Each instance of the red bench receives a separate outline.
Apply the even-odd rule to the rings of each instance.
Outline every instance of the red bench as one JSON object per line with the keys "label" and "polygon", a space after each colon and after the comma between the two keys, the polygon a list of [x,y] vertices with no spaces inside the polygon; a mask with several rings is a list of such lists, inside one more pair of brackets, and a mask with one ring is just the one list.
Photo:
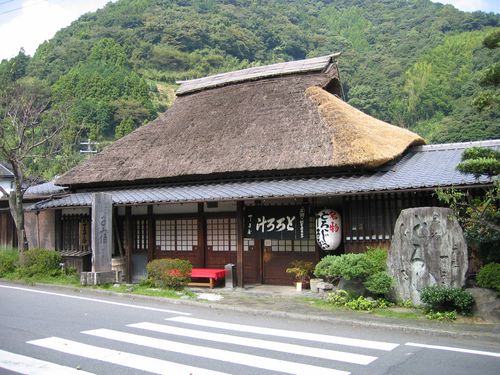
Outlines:
{"label": "red bench", "polygon": [[191,272],[191,278],[200,279],[208,279],[208,282],[195,281],[197,282],[191,282],[187,285],[192,286],[208,286],[212,289],[216,284],[218,280],[225,279],[225,269],[195,268],[193,268]]}

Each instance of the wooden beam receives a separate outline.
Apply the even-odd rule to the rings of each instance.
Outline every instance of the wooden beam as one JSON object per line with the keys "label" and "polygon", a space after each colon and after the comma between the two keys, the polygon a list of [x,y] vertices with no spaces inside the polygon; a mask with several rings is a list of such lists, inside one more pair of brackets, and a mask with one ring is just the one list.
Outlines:
{"label": "wooden beam", "polygon": [[148,232],[147,230],[148,242],[148,249],[147,254],[148,258],[148,262],[152,261],[154,258],[154,247],[155,247],[154,228],[153,205],[148,205],[147,208]]}
{"label": "wooden beam", "polygon": [[134,231],[131,212],[131,208],[132,207],[128,206],[125,208],[124,237],[126,256],[126,277],[127,283],[132,283],[132,255],[131,257],[133,246],[133,229]]}
{"label": "wooden beam", "polygon": [[244,287],[244,265],[243,261],[244,257],[244,245],[243,238],[244,234],[243,227],[244,223],[243,222],[243,211],[244,201],[237,201],[237,220],[236,224],[237,248],[237,277],[238,287]]}
{"label": "wooden beam", "polygon": [[196,254],[197,264],[196,266],[202,268],[206,267],[206,254],[207,250],[206,241],[206,229],[204,211],[204,202],[200,202],[198,205],[198,218],[197,216],[198,224],[198,251],[197,249],[198,254]]}

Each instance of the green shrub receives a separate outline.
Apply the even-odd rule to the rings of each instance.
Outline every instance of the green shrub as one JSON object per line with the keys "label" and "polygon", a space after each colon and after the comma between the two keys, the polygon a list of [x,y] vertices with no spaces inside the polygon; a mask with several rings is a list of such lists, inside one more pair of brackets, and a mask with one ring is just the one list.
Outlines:
{"label": "green shrub", "polygon": [[410,299],[405,299],[407,300],[402,300],[397,302],[397,305],[401,307],[408,308],[415,308],[415,306],[412,300]]}
{"label": "green shrub", "polygon": [[367,290],[375,294],[387,294],[390,290],[392,286],[393,280],[391,276],[385,271],[381,271],[369,276],[363,284]]}
{"label": "green shrub", "polygon": [[62,261],[61,255],[57,252],[53,250],[41,249],[30,249],[23,253],[20,258],[20,264],[18,268],[18,272],[21,277],[46,276],[56,276],[60,275],[61,271],[60,265]]}
{"label": "green shrub", "polygon": [[434,285],[434,286],[425,287],[420,294],[421,301],[426,304],[426,309],[434,311],[453,311],[455,310],[460,313],[466,315],[471,313],[474,302],[473,296],[469,293],[459,288],[454,288]]}
{"label": "green shrub", "polygon": [[370,249],[365,253],[360,253],[356,254],[352,253],[344,254],[337,256],[330,255],[325,257],[317,264],[314,272],[315,276],[331,280],[342,278],[348,280],[358,280],[362,282],[367,290],[376,294],[385,294],[389,292],[393,281],[391,277],[387,272],[387,268],[386,264],[387,254],[386,250],[378,248]]}
{"label": "green shrub", "polygon": [[0,277],[4,277],[8,274],[13,273],[17,269],[19,261],[19,252],[14,249],[0,249]]}
{"label": "green shrub", "polygon": [[353,310],[366,311],[371,311],[375,306],[376,308],[376,302],[372,300],[367,299],[363,296],[359,296],[359,297],[350,301],[345,304],[345,306]]}
{"label": "green shrub", "polygon": [[153,282],[156,287],[171,289],[178,289],[189,282],[192,266],[190,262],[186,260],[176,259],[159,259],[151,261],[147,266],[148,278]]}
{"label": "green shrub", "polygon": [[457,316],[457,315],[456,311],[451,311],[437,312],[430,310],[425,316],[426,318],[431,320],[446,321],[452,321],[456,320]]}
{"label": "green shrub", "polygon": [[500,292],[500,263],[490,263],[480,268],[478,273],[476,277],[477,283],[480,287],[494,289],[498,292]]}
{"label": "green shrub", "polygon": [[325,301],[336,306],[345,306],[346,303],[352,300],[352,297],[347,291],[340,289],[337,290],[329,293],[328,294]]}

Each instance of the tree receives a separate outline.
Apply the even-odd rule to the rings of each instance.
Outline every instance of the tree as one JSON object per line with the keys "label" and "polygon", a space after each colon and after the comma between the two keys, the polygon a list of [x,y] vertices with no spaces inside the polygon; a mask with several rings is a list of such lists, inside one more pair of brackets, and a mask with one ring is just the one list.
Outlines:
{"label": "tree", "polygon": [[49,89],[40,81],[32,79],[23,79],[15,82],[3,88],[0,92],[0,159],[4,160],[10,164],[14,177],[14,190],[8,193],[0,187],[3,193],[8,196],[10,211],[14,220],[21,251],[27,248],[24,224],[23,195],[27,187],[27,162],[41,152],[45,147],[62,129],[64,121],[58,124],[48,124],[43,121],[44,114],[50,108]]}
{"label": "tree", "polygon": [[462,158],[462,162],[458,164],[457,168],[460,172],[474,174],[477,178],[481,176],[488,176],[493,180],[493,185],[484,192],[484,194],[477,196],[470,195],[468,191],[461,191],[454,189],[438,189],[436,192],[438,199],[450,207],[461,224],[464,230],[465,235],[468,240],[479,245],[488,243],[493,245],[489,247],[497,252],[491,252],[484,257],[489,261],[494,260],[498,258],[498,244],[500,241],[500,213],[498,205],[500,201],[500,151],[492,149],[476,147],[472,147],[464,151]]}

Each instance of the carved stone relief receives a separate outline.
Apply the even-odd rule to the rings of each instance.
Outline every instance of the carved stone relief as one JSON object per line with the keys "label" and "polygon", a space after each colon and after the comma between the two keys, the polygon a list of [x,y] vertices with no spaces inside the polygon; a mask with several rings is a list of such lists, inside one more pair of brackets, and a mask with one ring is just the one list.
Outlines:
{"label": "carved stone relief", "polygon": [[420,292],[424,287],[437,284],[453,287],[463,287],[465,280],[465,275],[467,268],[467,249],[462,230],[456,219],[451,216],[451,209],[436,207],[421,207],[403,210],[395,223],[395,233],[391,245],[388,261],[389,270],[396,281],[396,293],[398,299],[410,299],[416,304],[420,304]]}

